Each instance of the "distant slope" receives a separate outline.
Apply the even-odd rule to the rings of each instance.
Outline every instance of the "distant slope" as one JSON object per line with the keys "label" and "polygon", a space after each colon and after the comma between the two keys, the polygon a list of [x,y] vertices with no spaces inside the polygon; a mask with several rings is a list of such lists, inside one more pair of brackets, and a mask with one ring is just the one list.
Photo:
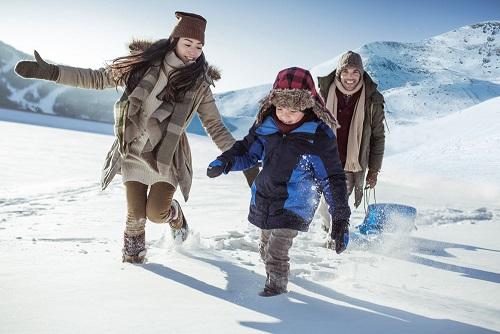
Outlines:
{"label": "distant slope", "polygon": [[97,91],[73,88],[62,86],[49,81],[39,80],[27,80],[22,78],[15,74],[14,69],[15,65],[19,60],[28,59],[33,59],[33,56],[23,53],[0,41],[0,107],[24,111],[39,112],[67,117],[108,122],[113,122],[112,106],[121,93],[113,89],[109,89],[102,91]]}
{"label": "distant slope", "polygon": [[[500,95],[500,45],[497,39],[500,34],[500,21],[492,21],[462,27],[417,43],[379,42],[369,43],[356,50],[363,56],[365,68],[378,84],[386,100],[387,118],[392,122],[403,124],[438,118],[469,107]],[[0,42],[0,107],[12,109],[32,111],[84,119],[112,122],[112,105],[119,95],[115,90],[93,91],[63,87],[50,82],[35,80],[24,80],[15,75],[13,68],[17,61],[31,57],[5,44]],[[243,136],[253,122],[258,109],[258,101],[270,90],[271,84],[214,95],[221,113],[224,121],[237,137]],[[314,77],[327,74],[335,69],[340,55],[314,67],[310,70]],[[188,131],[199,134],[206,134],[196,117]]]}
{"label": "distant slope", "polygon": [[495,189],[500,189],[500,129],[500,96],[459,112],[434,120],[413,126],[397,127],[387,134],[387,140],[390,144],[384,159],[383,170],[383,175],[392,181],[404,183],[422,182],[423,178],[408,179],[408,175],[428,175],[432,174],[442,179],[460,179],[466,182],[473,181]]}
{"label": "distant slope", "polygon": [[[500,30],[500,22],[492,21],[463,27],[441,35],[416,43],[378,42],[367,44],[356,50],[362,55],[365,68],[379,85],[387,102],[388,117],[401,122],[417,122],[423,119],[431,119],[455,112],[500,95],[500,45],[497,40]],[[317,76],[325,75],[335,69],[340,55],[331,60],[314,67],[310,70]]]}

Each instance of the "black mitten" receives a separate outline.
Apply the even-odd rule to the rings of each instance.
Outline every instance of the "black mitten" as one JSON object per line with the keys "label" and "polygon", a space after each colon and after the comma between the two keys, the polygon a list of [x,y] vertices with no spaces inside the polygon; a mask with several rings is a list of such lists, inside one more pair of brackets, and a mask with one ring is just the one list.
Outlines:
{"label": "black mitten", "polygon": [[349,220],[339,220],[337,221],[332,221],[332,226],[331,237],[335,244],[335,250],[337,254],[342,253],[347,247],[349,240]]}
{"label": "black mitten", "polygon": [[41,79],[55,81],[59,78],[59,69],[56,65],[50,64],[44,61],[37,51],[35,49],[34,54],[36,61],[27,61],[23,60],[18,62],[15,67],[15,72],[22,77],[26,78],[35,79]]}

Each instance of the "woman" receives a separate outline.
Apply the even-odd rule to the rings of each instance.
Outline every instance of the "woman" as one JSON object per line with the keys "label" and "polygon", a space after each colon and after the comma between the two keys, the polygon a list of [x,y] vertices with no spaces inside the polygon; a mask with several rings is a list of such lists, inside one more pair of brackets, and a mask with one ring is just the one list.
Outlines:
{"label": "woman", "polygon": [[[190,149],[185,130],[190,123],[196,111],[209,135],[222,151],[229,149],[235,141],[224,125],[214,101],[210,87],[220,76],[216,70],[208,66],[203,53],[206,20],[201,16],[193,13],[175,12],[178,21],[168,39],[162,39],[154,43],[135,41],[130,45],[131,55],[117,58],[107,67],[95,70],[47,64],[35,50],[35,61],[20,61],[14,70],[22,77],[50,80],[69,86],[92,89],[102,89],[120,86],[125,88],[123,95],[115,105],[115,129],[116,139],[106,159],[102,175],[101,185],[104,190],[118,172],[126,188],[127,214],[124,236],[123,262],[142,263],[145,257],[145,225],[147,217],[152,222],[170,225],[174,237],[187,238],[188,226],[179,203],[172,197],[178,185],[187,202],[192,180],[192,166]],[[252,183],[257,169],[246,171],[247,182]]]}

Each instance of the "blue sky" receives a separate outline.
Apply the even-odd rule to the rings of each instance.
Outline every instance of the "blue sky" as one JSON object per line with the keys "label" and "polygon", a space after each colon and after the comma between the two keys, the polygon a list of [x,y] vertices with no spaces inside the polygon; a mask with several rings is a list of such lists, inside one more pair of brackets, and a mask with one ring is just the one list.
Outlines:
{"label": "blue sky", "polygon": [[127,52],[126,45],[132,37],[155,39],[167,37],[175,22],[174,12],[178,10],[196,12],[208,19],[205,53],[209,62],[219,67],[223,73],[223,77],[216,86],[216,92],[238,89],[272,82],[279,69],[291,66],[308,68],[328,60],[349,49],[355,49],[369,42],[389,40],[403,42],[419,41],[466,25],[489,20],[500,20],[500,0],[478,0],[472,1],[454,0],[442,1],[438,0],[402,1],[375,0],[325,1],[310,0],[306,1],[264,0],[241,1],[231,0],[194,1],[186,0],[102,1],[92,0],[71,2],[58,0],[32,1],[0,1],[0,40],[22,51],[29,53],[35,48],[45,57],[56,62],[79,67],[101,67],[106,60],[110,60]]}

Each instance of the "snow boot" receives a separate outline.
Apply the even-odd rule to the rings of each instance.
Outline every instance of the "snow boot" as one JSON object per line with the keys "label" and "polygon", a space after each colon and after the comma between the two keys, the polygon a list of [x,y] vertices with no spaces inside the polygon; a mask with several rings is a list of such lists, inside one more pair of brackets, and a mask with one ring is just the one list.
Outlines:
{"label": "snow boot", "polygon": [[128,219],[126,225],[126,229],[124,233],[124,246],[122,250],[122,262],[137,263],[143,263],[145,258],[146,253],[145,240],[145,225],[146,219],[142,219],[138,220]]}
{"label": "snow boot", "polygon": [[270,297],[286,293],[289,292],[285,289],[280,289],[272,288],[267,286],[262,290],[264,291],[259,292],[259,296],[266,297]]}
{"label": "snow boot", "polygon": [[171,214],[167,220],[171,228],[172,236],[174,240],[182,240],[183,243],[187,238],[189,233],[189,229],[186,218],[183,213],[180,205],[177,200],[173,199],[171,206]]}
{"label": "snow boot", "polygon": [[288,277],[286,276],[284,277],[280,275],[276,275],[275,273],[266,273],[266,281],[264,289],[260,293],[259,291],[259,296],[266,297],[270,297],[282,294],[287,292]]}

